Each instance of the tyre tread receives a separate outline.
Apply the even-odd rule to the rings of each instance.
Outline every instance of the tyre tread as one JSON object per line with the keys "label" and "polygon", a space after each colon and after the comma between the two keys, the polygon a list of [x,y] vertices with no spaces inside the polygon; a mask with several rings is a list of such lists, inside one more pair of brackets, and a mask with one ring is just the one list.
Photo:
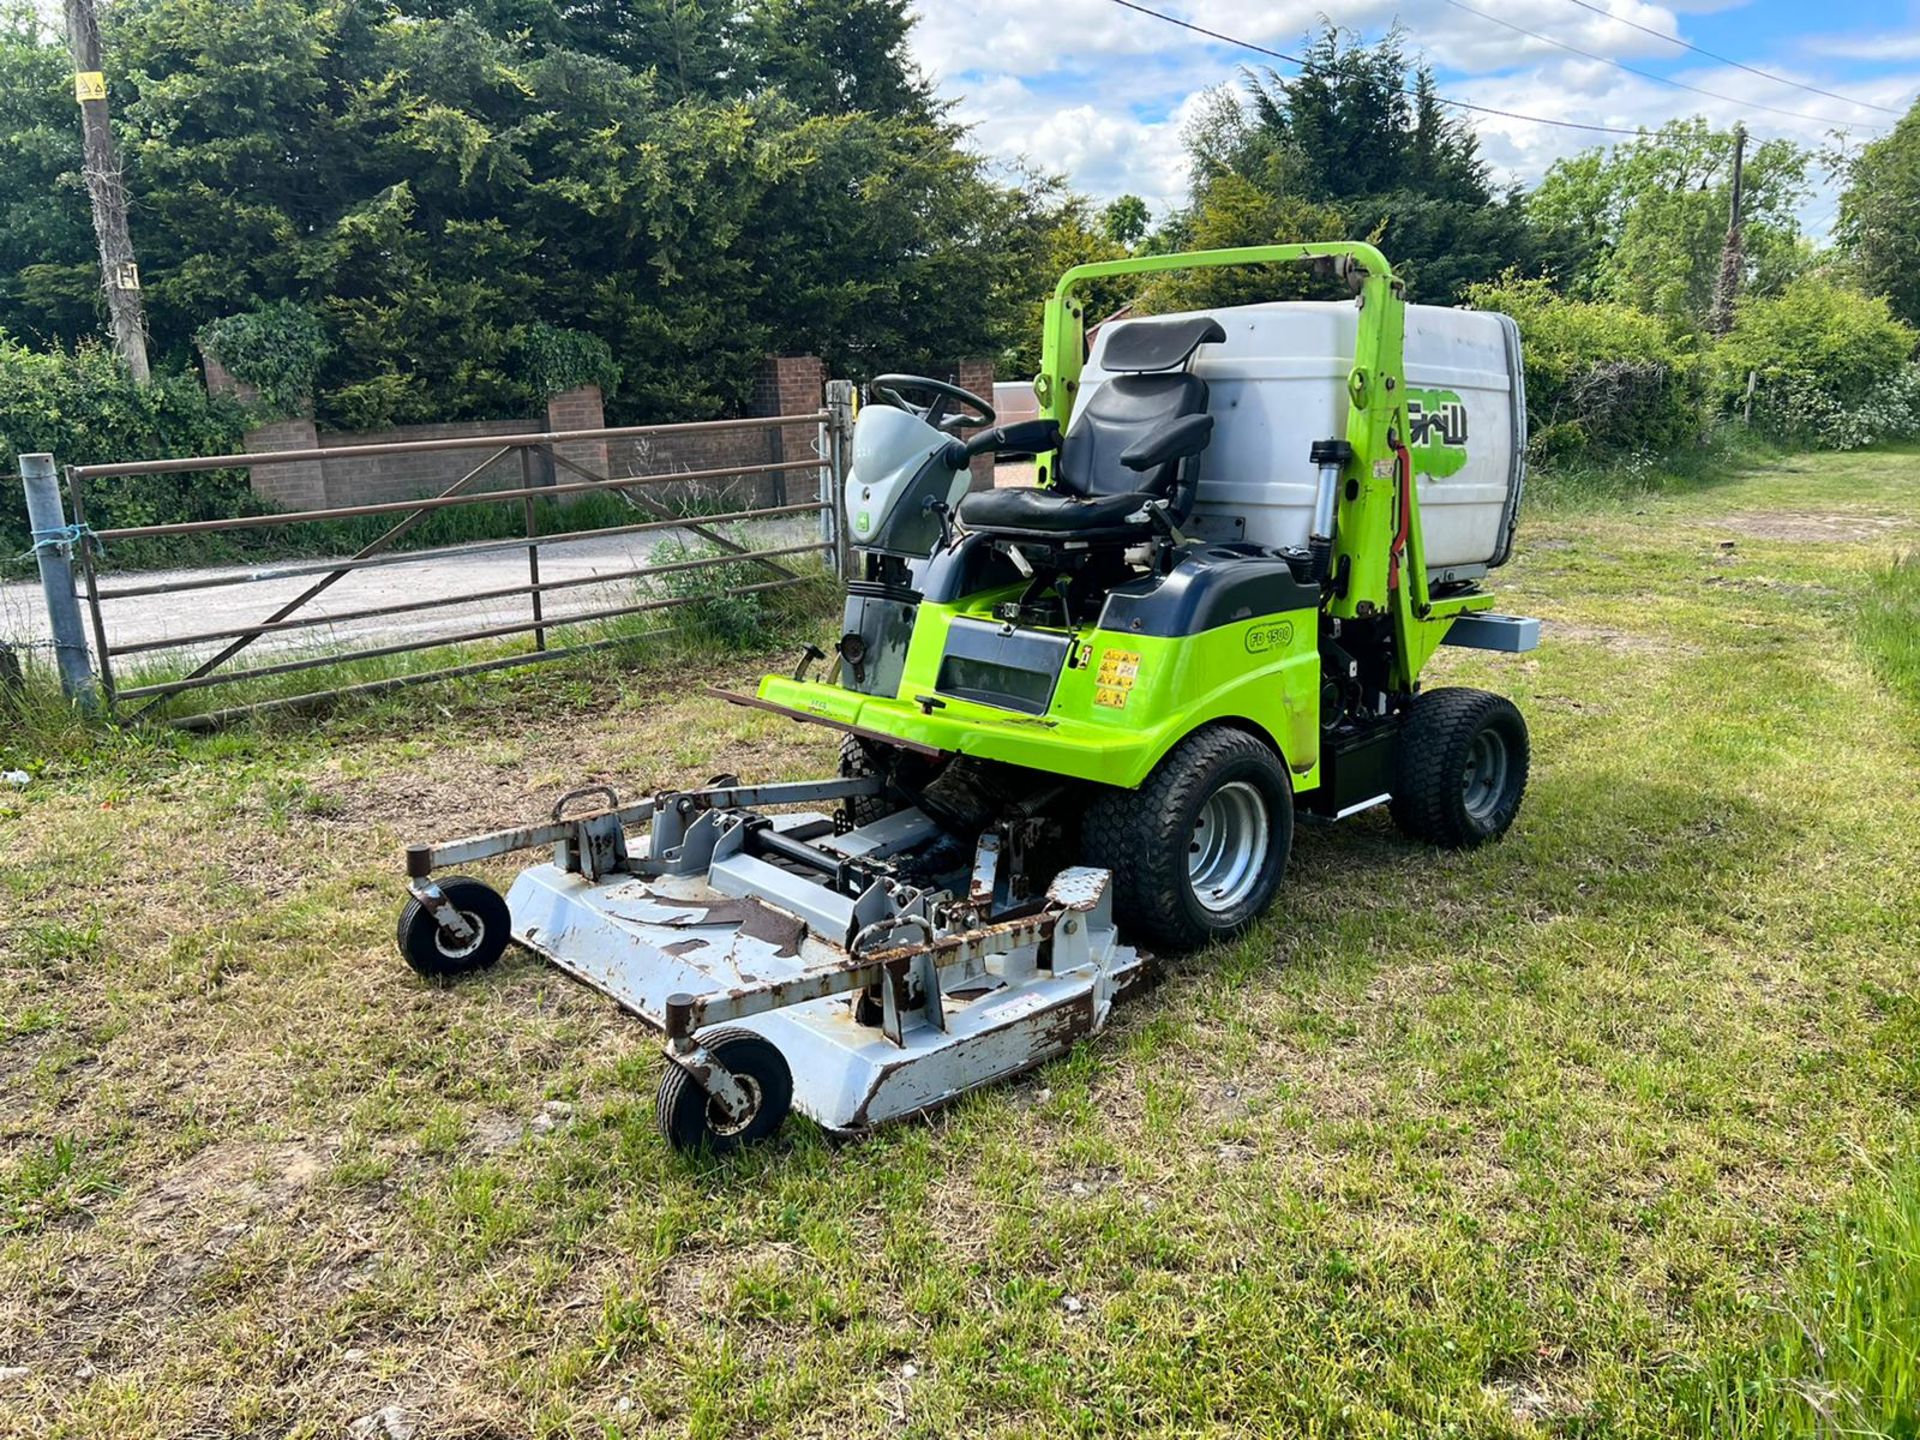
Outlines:
{"label": "tyre tread", "polygon": [[[1510,711],[1518,721],[1519,712],[1506,697],[1467,687],[1447,687],[1424,692],[1416,700],[1400,733],[1395,760],[1395,782],[1389,808],[1396,825],[1409,837],[1448,848],[1469,848],[1498,836],[1481,834],[1473,825],[1461,800],[1459,779],[1467,745],[1494,716]],[[1525,740],[1524,720],[1520,720],[1521,745],[1509,754],[1509,763],[1517,767],[1516,788],[1524,793],[1531,758]]]}
{"label": "tyre tread", "polygon": [[1186,857],[1182,849],[1171,864],[1165,854],[1165,817],[1184,813],[1218,764],[1250,752],[1271,758],[1270,746],[1248,732],[1223,725],[1208,725],[1182,739],[1161,761],[1138,789],[1103,788],[1086,807],[1082,832],[1084,854],[1113,873],[1115,912],[1124,934],[1132,933],[1173,951],[1193,948],[1207,939],[1186,918],[1179,889]]}

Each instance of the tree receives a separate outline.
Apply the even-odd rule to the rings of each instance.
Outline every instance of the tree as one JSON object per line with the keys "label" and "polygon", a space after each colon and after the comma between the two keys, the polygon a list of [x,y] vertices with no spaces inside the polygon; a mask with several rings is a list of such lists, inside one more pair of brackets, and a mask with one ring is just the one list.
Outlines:
{"label": "tree", "polygon": [[[1309,46],[1305,74],[1287,79],[1272,71],[1246,74],[1242,91],[1217,90],[1202,102],[1184,137],[1192,162],[1192,211],[1178,220],[1181,240],[1202,245],[1344,238],[1369,238],[1383,247],[1414,298],[1433,303],[1457,303],[1468,286],[1516,266],[1537,269],[1538,250],[1516,197],[1493,197],[1473,132],[1461,119],[1446,114],[1425,66],[1411,68],[1397,29],[1374,45],[1358,45],[1330,27]],[[1223,273],[1170,282],[1156,290],[1154,303],[1226,303],[1224,298],[1341,293],[1293,272],[1254,275]]]}
{"label": "tree", "polygon": [[1132,248],[1146,235],[1150,222],[1150,211],[1144,200],[1128,192],[1109,203],[1100,214],[1100,230],[1110,242],[1125,248]]}
{"label": "tree", "polygon": [[[1712,129],[1703,117],[1676,120],[1608,151],[1591,150],[1555,163],[1526,202],[1526,214],[1540,230],[1563,236],[1574,264],[1560,277],[1574,295],[1633,305],[1683,328],[1698,328],[1706,319],[1717,279],[1729,213],[1734,137]],[[1810,153],[1793,142],[1775,139],[1753,146],[1744,162],[1742,211],[1743,289],[1760,296],[1776,293],[1805,266],[1795,208],[1805,193]]]}
{"label": "tree", "polygon": [[105,318],[85,192],[75,190],[81,166],[81,140],[74,122],[69,60],[29,0],[14,0],[0,9],[0,324],[16,337],[45,341],[93,333]]}
{"label": "tree", "polygon": [[1894,313],[1909,324],[1920,326],[1920,100],[1916,102],[1890,134],[1863,147],[1847,167],[1847,187],[1841,198],[1836,238],[1864,286],[1889,300]]}
{"label": "tree", "polygon": [[[695,418],[743,405],[768,350],[816,350],[844,370],[934,363],[1001,349],[1022,333],[1040,292],[1019,290],[1050,243],[1060,196],[995,182],[934,103],[904,50],[909,16],[902,0],[823,7],[796,0],[330,0],[123,0],[109,11],[108,58],[140,229],[147,300],[169,369],[191,362],[188,340],[215,320],[287,301],[320,318],[326,336],[314,394],[321,419],[346,428],[526,412],[540,402],[531,357],[541,334],[576,330],[604,342],[623,375],[615,418]],[[0,327],[71,344],[98,329],[99,309],[66,70],[54,38],[17,5],[0,22]]]}
{"label": "tree", "polygon": [[905,0],[842,0],[827,6],[812,0],[755,0],[746,13],[745,34],[757,84],[778,88],[793,103],[814,114],[866,113],[923,120],[933,119],[937,111],[929,82],[915,70],[906,48],[913,18]]}

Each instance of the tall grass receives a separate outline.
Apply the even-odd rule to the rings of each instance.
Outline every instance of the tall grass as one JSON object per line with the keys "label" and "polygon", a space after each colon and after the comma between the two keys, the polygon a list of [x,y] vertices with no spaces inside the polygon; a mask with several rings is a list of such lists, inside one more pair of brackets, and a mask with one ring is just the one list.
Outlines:
{"label": "tall grass", "polygon": [[1752,1353],[1727,1357],[1700,1383],[1690,1427],[1697,1434],[1732,1440],[1821,1435],[1911,1440],[1920,1434],[1920,1157],[1910,1153],[1884,1171],[1873,1172],[1804,1271],[1777,1321],[1772,1338]]}
{"label": "tall grass", "polygon": [[1920,554],[1901,555],[1892,565],[1872,576],[1858,606],[1855,633],[1861,646],[1887,684],[1914,706],[1920,709]]}
{"label": "tall grass", "polygon": [[1714,427],[1695,444],[1675,451],[1564,458],[1530,468],[1525,499],[1528,509],[1562,512],[1629,503],[1657,495],[1693,492],[1736,479],[1743,471],[1779,460],[1787,452],[1743,426],[1727,422]]}

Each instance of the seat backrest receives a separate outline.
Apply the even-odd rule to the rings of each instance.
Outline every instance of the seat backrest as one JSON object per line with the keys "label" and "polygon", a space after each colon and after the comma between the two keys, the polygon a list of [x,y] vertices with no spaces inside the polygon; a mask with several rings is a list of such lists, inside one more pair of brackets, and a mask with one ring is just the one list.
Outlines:
{"label": "seat backrest", "polygon": [[1177,482],[1180,462],[1172,461],[1145,471],[1135,471],[1121,464],[1121,454],[1167,421],[1206,411],[1209,387],[1198,376],[1180,373],[1114,375],[1095,391],[1063,440],[1056,472],[1057,487],[1085,497],[1144,492],[1171,499]]}
{"label": "seat backrest", "polygon": [[1176,523],[1192,506],[1196,463],[1173,460],[1143,472],[1121,465],[1120,457],[1127,449],[1170,420],[1207,412],[1208,385],[1186,369],[1199,345],[1224,341],[1226,332],[1209,316],[1180,318],[1137,320],[1120,323],[1103,336],[1102,365],[1113,376],[1095,390],[1063,439],[1054,479],[1059,489],[1086,497],[1145,492],[1173,500]]}

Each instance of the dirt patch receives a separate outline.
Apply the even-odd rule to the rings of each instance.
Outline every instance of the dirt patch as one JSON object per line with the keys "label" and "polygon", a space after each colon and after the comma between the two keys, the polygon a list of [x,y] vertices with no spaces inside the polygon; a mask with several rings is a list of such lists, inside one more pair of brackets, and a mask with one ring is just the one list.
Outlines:
{"label": "dirt patch", "polygon": [[1553,619],[1543,626],[1543,639],[1560,642],[1595,645],[1617,654],[1701,654],[1701,647],[1666,636],[1624,631],[1609,627]]}
{"label": "dirt patch", "polygon": [[1818,514],[1799,512],[1742,512],[1719,517],[1712,522],[1712,528],[1730,531],[1753,539],[1801,543],[1862,543],[1884,538],[1893,533],[1910,527],[1911,522],[1893,516],[1850,514]]}
{"label": "dirt patch", "polygon": [[133,1218],[142,1230],[150,1230],[178,1217],[203,1216],[218,1218],[283,1209],[301,1191],[311,1186],[324,1172],[327,1162],[315,1149],[296,1144],[256,1144],[232,1141],[213,1144],[167,1175],[134,1203]]}

